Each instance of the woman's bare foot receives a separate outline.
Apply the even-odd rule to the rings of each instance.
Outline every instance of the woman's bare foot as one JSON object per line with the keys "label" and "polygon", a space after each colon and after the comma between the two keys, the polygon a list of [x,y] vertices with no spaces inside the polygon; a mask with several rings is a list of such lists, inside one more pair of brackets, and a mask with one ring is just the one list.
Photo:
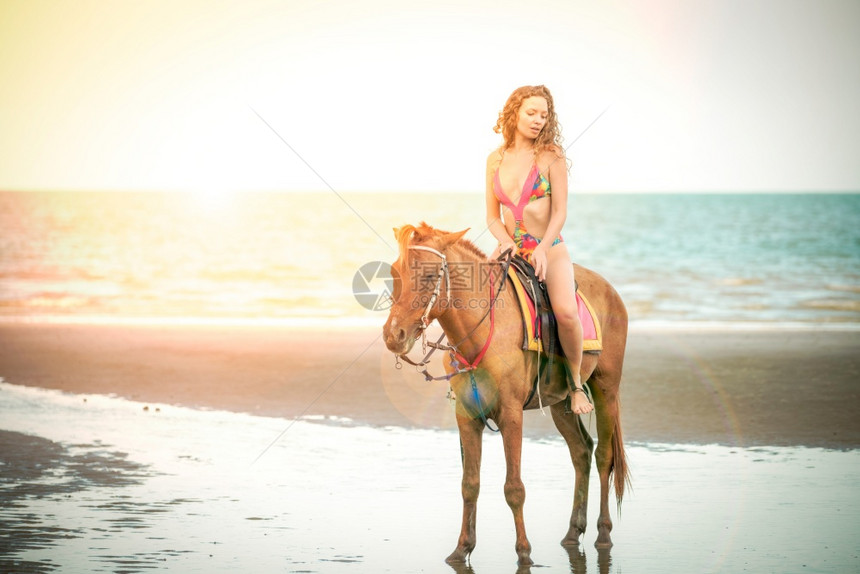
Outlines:
{"label": "woman's bare foot", "polygon": [[574,391],[571,394],[572,410],[574,414],[588,414],[594,409],[582,387],[576,386]]}

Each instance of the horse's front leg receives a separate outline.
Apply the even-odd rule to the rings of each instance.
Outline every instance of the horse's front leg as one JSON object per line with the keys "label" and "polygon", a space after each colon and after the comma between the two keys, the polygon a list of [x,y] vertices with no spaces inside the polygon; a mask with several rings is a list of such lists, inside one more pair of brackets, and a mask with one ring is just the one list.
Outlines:
{"label": "horse's front leg", "polygon": [[503,415],[498,422],[504,445],[507,471],[504,491],[506,500],[513,513],[516,535],[516,544],[515,548],[518,556],[518,565],[523,566],[532,565],[531,552],[531,546],[526,535],[523,510],[525,499],[525,489],[521,476],[521,466],[523,418],[522,409],[512,410]]}
{"label": "horse's front leg", "polygon": [[477,503],[480,487],[480,468],[481,462],[483,425],[481,421],[464,416],[458,413],[457,418],[461,444],[463,464],[462,484],[463,512],[462,524],[457,546],[453,552],[447,557],[446,562],[450,564],[465,563],[476,546],[476,513]]}

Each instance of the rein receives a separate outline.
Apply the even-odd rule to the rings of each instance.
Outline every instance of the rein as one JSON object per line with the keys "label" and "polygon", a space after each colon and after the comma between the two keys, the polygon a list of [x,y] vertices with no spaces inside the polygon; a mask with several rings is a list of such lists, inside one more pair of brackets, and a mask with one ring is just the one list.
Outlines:
{"label": "rein", "polygon": [[[472,391],[482,420],[485,426],[492,431],[499,432],[498,428],[494,429],[489,424],[481,404],[474,372],[488,351],[493,337],[495,325],[495,304],[503,288],[513,252],[509,249],[499,256],[498,261],[503,263],[498,289],[494,290],[494,275],[491,271],[489,278],[489,307],[475,327],[456,344],[442,344],[445,334],[440,335],[436,342],[426,342],[426,330],[431,323],[429,316],[440,295],[442,280],[444,276],[446,288],[447,308],[451,307],[450,278],[446,254],[430,247],[417,245],[407,249],[427,251],[441,258],[442,262],[435,284],[434,291],[421,318],[422,352],[426,354],[421,361],[416,363],[404,355],[395,355],[395,368],[402,368],[400,360],[415,366],[419,373],[423,374],[426,381],[443,380],[450,381],[454,376],[469,372]],[[487,339],[474,360],[470,362],[457,348],[472,336],[489,316],[490,322],[490,329]],[[443,376],[432,376],[426,368],[432,355],[437,349],[448,351],[451,358],[451,365],[456,370]]]}

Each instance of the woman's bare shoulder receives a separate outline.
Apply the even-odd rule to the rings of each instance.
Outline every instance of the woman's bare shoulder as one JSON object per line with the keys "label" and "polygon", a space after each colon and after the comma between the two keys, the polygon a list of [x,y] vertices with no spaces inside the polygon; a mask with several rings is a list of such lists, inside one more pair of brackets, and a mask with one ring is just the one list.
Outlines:
{"label": "woman's bare shoulder", "polygon": [[490,153],[487,158],[487,163],[488,167],[490,166],[494,166],[499,164],[502,158],[502,151],[501,146]]}
{"label": "woman's bare shoulder", "polygon": [[553,145],[548,148],[541,151],[537,157],[537,161],[539,168],[542,168],[542,171],[548,170],[555,164],[566,165],[566,159],[564,151],[562,148],[556,145]]}
{"label": "woman's bare shoulder", "polygon": [[494,173],[499,166],[501,162],[502,156],[502,152],[500,147],[490,153],[487,158],[486,168],[488,174]]}
{"label": "woman's bare shoulder", "polygon": [[565,158],[565,154],[563,149],[559,146],[554,144],[540,151],[538,159],[543,161],[550,162],[560,159]]}

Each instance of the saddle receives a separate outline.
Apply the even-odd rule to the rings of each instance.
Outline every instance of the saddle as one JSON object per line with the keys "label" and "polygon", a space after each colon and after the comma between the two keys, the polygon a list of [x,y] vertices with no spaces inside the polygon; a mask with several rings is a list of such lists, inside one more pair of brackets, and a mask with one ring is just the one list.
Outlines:
{"label": "saddle", "polygon": [[[558,338],[557,326],[549,297],[544,284],[538,281],[532,265],[517,254],[511,261],[508,271],[508,275],[517,296],[523,321],[524,333],[522,346],[523,350],[537,351],[543,355],[565,356]],[[602,336],[600,324],[595,312],[585,295],[580,291],[577,283],[575,292],[580,320],[583,330],[583,353],[599,354],[602,349]]]}
{"label": "saddle", "polygon": [[[537,279],[533,266],[518,254],[511,261],[507,273],[516,294],[520,307],[524,332],[522,349],[538,352],[540,358],[538,372],[527,405],[536,392],[539,380],[549,383],[553,361],[565,357],[559,340],[556,319],[551,307],[549,295],[544,284]],[[577,283],[575,293],[579,315],[583,330],[583,354],[599,354],[602,349],[602,337],[600,323],[592,307],[585,296],[581,293]],[[572,386],[572,379],[567,361],[563,361],[567,383]]]}

